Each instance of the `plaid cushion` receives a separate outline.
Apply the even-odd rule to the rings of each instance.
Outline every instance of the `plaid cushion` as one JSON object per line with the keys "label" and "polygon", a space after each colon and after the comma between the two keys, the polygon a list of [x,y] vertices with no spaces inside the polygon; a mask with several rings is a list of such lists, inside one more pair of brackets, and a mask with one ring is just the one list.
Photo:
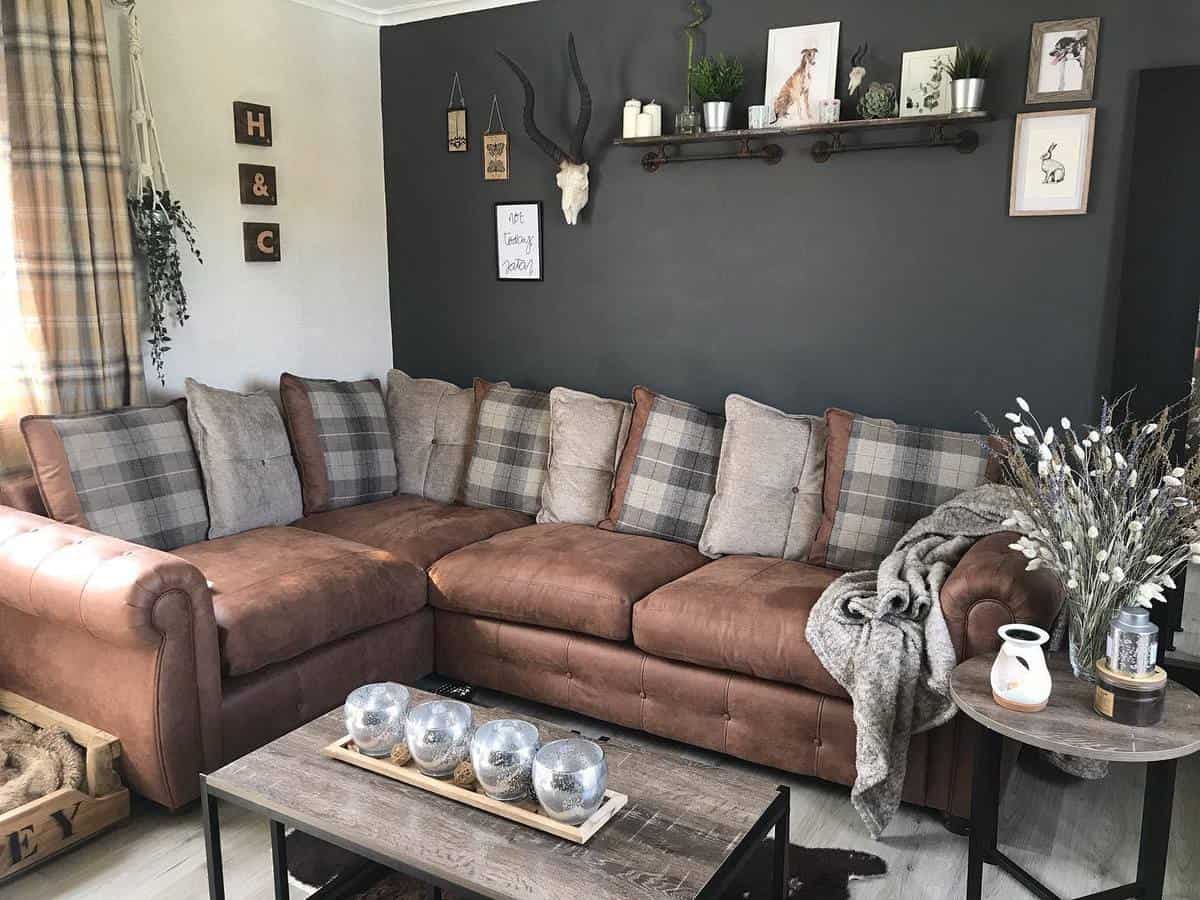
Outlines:
{"label": "plaid cushion", "polygon": [[386,410],[378,383],[372,380],[353,382],[303,379],[311,407],[329,486],[329,509],[366,503],[394,495],[399,485]]}
{"label": "plaid cushion", "polygon": [[899,425],[891,421],[855,416],[851,423],[843,473],[826,554],[826,565],[845,570],[875,569],[900,538],[917,522],[947,500],[986,481],[989,454],[977,435]]}
{"label": "plaid cushion", "polygon": [[497,385],[490,389],[480,405],[475,446],[466,479],[464,500],[470,506],[507,508],[531,514],[538,513],[542,488],[547,474],[550,434],[549,394]]}
{"label": "plaid cushion", "polygon": [[139,408],[51,419],[63,445],[79,502],[89,527],[97,532],[166,551],[207,539],[209,520],[199,465],[181,405],[173,404],[165,407]]}
{"label": "plaid cushion", "polygon": [[694,545],[698,544],[714,492],[725,420],[687,404],[660,396],[654,396],[640,439],[620,510],[614,522],[615,531],[649,535]]}

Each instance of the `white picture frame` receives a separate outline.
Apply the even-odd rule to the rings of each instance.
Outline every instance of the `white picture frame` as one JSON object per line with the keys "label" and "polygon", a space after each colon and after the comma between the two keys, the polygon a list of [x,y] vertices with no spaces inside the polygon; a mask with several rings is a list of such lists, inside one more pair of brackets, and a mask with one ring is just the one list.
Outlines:
{"label": "white picture frame", "polygon": [[498,281],[542,281],[544,277],[543,268],[543,210],[541,201],[529,202],[495,202],[496,250],[496,276]]}
{"label": "white picture frame", "polygon": [[773,29],[769,30],[765,92],[765,103],[776,127],[795,127],[819,124],[821,102],[834,99],[836,94],[840,22],[823,23]]}
{"label": "white picture frame", "polygon": [[1082,215],[1087,213],[1091,174],[1096,113],[1095,107],[1077,109],[1055,110],[1018,114],[1016,118],[1010,198],[1010,216]]}
{"label": "white picture frame", "polygon": [[901,118],[918,116],[947,115],[952,111],[951,81],[947,69],[957,58],[957,47],[947,47],[905,52],[902,57],[901,78],[899,98],[899,114]]}

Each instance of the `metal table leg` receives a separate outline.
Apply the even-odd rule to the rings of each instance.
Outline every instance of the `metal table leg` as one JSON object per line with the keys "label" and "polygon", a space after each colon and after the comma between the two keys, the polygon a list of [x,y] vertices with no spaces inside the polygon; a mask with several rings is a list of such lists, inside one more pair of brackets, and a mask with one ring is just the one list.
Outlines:
{"label": "metal table leg", "polygon": [[972,788],[971,819],[966,900],[981,900],[983,864],[994,862],[996,850],[1003,738],[999,733],[980,727],[977,741]]}
{"label": "metal table leg", "polygon": [[273,820],[269,820],[269,826],[272,855],[274,894],[275,900],[289,900],[289,890],[285,827],[283,823]]}
{"label": "metal table leg", "polygon": [[781,794],[782,806],[779,818],[776,820],[774,832],[774,862],[773,895],[777,900],[789,900],[789,868],[788,857],[790,842],[790,790],[785,785],[778,788]]}
{"label": "metal table leg", "polygon": [[1176,772],[1176,759],[1148,764],[1146,774],[1137,875],[1137,882],[1142,900],[1162,900],[1168,855]]}
{"label": "metal table leg", "polygon": [[201,775],[201,804],[210,900],[225,900],[220,834],[218,800],[209,794],[206,781]]}

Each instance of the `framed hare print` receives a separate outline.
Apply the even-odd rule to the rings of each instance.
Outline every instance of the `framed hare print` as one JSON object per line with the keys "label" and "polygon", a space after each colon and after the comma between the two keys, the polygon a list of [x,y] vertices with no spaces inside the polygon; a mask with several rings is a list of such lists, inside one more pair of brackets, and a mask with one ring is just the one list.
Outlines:
{"label": "framed hare print", "polygon": [[1017,114],[1016,119],[1010,200],[1010,216],[1078,215],[1087,213],[1096,112],[1093,108]]}

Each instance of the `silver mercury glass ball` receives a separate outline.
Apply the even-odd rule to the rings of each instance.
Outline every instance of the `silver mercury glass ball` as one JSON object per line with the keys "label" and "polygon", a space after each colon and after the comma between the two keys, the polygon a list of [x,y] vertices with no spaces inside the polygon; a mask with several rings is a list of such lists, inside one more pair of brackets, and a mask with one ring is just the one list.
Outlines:
{"label": "silver mercury glass ball", "polygon": [[405,723],[410,701],[409,691],[401,685],[388,682],[361,686],[349,694],[343,708],[344,720],[347,731],[360,752],[370,757],[386,757],[394,746],[405,740]]}
{"label": "silver mercury glass ball", "polygon": [[539,747],[539,736],[536,726],[520,720],[502,719],[488,722],[477,729],[471,745],[471,763],[477,781],[485,793],[493,799],[510,802],[524,800],[532,795],[532,771],[533,761]]}
{"label": "silver mercury glass ball", "polygon": [[471,743],[473,718],[471,708],[460,701],[438,699],[422,703],[410,709],[406,727],[406,741],[414,762],[424,774],[439,778],[451,778],[457,765],[467,759]]}
{"label": "silver mercury glass ball", "polygon": [[598,809],[603,801],[607,784],[608,768],[602,748],[594,742],[583,739],[566,739],[551,742],[542,747],[535,757],[533,767],[533,780],[536,796],[544,812],[552,819],[571,825],[582,824]]}

